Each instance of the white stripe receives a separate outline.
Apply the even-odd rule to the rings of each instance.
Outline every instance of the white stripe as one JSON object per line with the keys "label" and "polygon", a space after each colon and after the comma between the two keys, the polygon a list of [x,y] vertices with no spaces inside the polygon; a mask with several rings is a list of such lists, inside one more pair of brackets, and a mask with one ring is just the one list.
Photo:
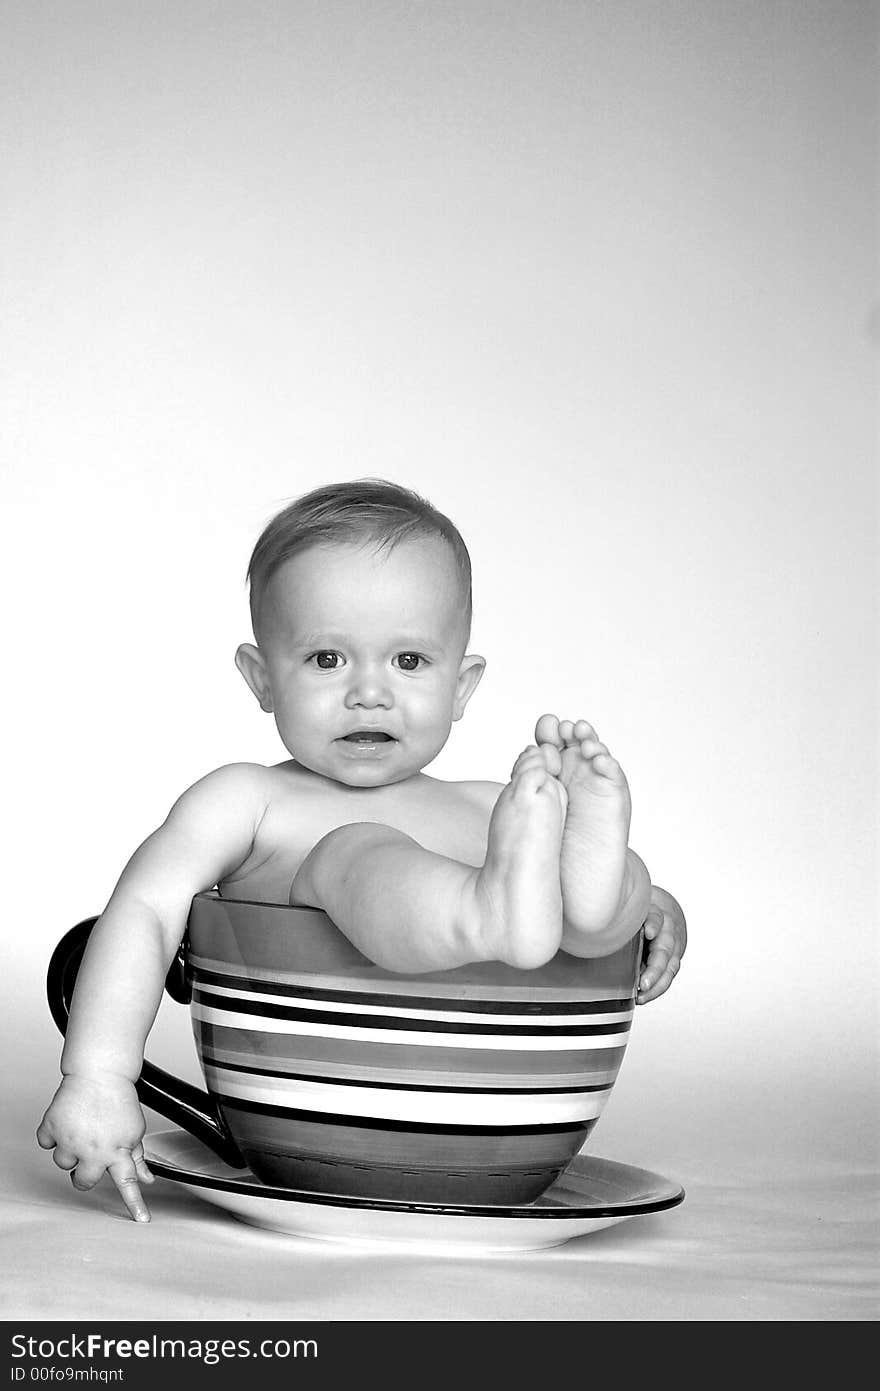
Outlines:
{"label": "white stripe", "polygon": [[201,986],[195,985],[203,999],[214,996],[240,1000],[245,1007],[250,1001],[326,1012],[353,1013],[417,1020],[426,1019],[448,1022],[482,1023],[522,1025],[540,1028],[563,1025],[580,1025],[617,1023],[631,1020],[634,1012],[633,1006],[603,1013],[587,1014],[509,1014],[400,1008],[350,1002],[329,1001],[269,993],[243,992],[239,989],[217,986]]}
{"label": "white stripe", "polygon": [[204,1023],[256,1032],[354,1040],[361,1043],[384,1042],[408,1046],[425,1046],[449,1048],[502,1049],[513,1051],[580,1051],[585,1049],[624,1048],[628,1039],[628,1032],[585,1036],[571,1035],[542,1036],[538,1034],[515,1035],[414,1032],[399,1030],[347,1027],[266,1018],[262,1016],[215,1010],[194,1002],[191,1007],[193,1019]]}
{"label": "white stripe", "polygon": [[213,1093],[259,1103],[317,1112],[439,1124],[486,1125],[519,1125],[579,1122],[598,1117],[605,1104],[607,1093],[589,1093],[567,1096],[549,1094],[522,1096],[401,1091],[324,1084],[290,1080],[249,1077],[210,1067],[206,1071],[206,1080]]}

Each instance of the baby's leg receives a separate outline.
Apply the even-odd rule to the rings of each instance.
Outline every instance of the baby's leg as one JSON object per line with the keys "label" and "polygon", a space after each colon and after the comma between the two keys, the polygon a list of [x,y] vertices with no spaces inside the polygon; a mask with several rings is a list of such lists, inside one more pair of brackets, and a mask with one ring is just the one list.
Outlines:
{"label": "baby's leg", "polygon": [[499,960],[528,970],[554,957],[563,933],[559,861],[566,802],[564,787],[548,772],[542,752],[533,747],[522,754],[491,815],[486,863],[479,869],[429,851],[398,830],[376,823],[349,824],[328,833],[310,852],[293,881],[290,901],[321,908],[364,954],[379,965],[403,973],[446,969],[480,960]]}
{"label": "baby's leg", "polygon": [[[627,849],[632,805],[627,781],[622,769],[587,721],[560,721],[550,714],[539,719],[535,736],[568,792],[568,807],[561,852],[561,877],[566,930],[563,944],[567,950],[592,954],[615,949],[637,932],[649,907],[650,881],[640,860]],[[555,750],[559,765],[552,760]]]}

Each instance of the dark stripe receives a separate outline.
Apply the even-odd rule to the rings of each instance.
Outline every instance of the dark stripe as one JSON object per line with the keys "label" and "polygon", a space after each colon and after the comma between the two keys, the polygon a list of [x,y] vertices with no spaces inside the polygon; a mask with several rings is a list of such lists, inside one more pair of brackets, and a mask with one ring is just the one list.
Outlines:
{"label": "dark stripe", "polygon": [[299,1120],[313,1125],[340,1126],[358,1129],[455,1136],[479,1136],[496,1135],[504,1137],[574,1133],[584,1129],[584,1121],[528,1125],[453,1125],[338,1114],[283,1107],[226,1096],[218,1090],[211,1091],[225,1111],[239,1111],[292,1120]]}
{"label": "dark stripe", "polygon": [[442,1093],[528,1096],[533,1095],[576,1095],[610,1090],[612,1083],[576,1086],[518,1087],[501,1087],[478,1084],[468,1087],[431,1084],[384,1082],[295,1072],[281,1071],[221,1061],[203,1052],[203,1064],[243,1074],[260,1076],[265,1078],[324,1083],[331,1085],[384,1089],[396,1091],[417,1091]]}
{"label": "dark stripe", "polygon": [[323,1012],[212,995],[196,988],[193,993],[193,1000],[218,1010],[274,1019],[373,1029],[383,1029],[413,1032],[508,1036],[548,1037],[559,1036],[583,1037],[629,1032],[630,1021],[615,1024],[597,1025],[552,1025],[536,1027],[527,1025],[502,1025],[432,1020],[404,1019],[392,1016],[369,1016],[344,1012]]}
{"label": "dark stripe", "polygon": [[581,1040],[574,1048],[563,1047],[559,1039],[543,1049],[533,1047],[533,1036],[494,1046],[492,1039],[415,1038],[411,1035],[393,1033],[380,1039],[363,1032],[353,1038],[336,1037],[326,1033],[281,1032],[282,1025],[257,1032],[250,1021],[224,1023],[222,1013],[219,1021],[192,1020],[198,1048],[249,1064],[270,1058],[274,1065],[292,1070],[310,1068],[314,1062],[345,1070],[352,1065],[410,1073],[416,1065],[420,1074],[437,1073],[450,1082],[457,1073],[499,1075],[499,1081],[509,1077],[511,1084],[531,1079],[537,1086],[547,1079],[562,1086],[576,1076],[597,1080],[597,1073],[617,1075],[628,1044],[628,1034],[601,1040]]}
{"label": "dark stripe", "polygon": [[381,1006],[479,1013],[530,1015],[604,1013],[633,1007],[633,997],[611,999],[603,1001],[581,1001],[565,999],[558,1002],[529,1000],[515,1001],[492,999],[483,1000],[413,995],[384,994],[365,991],[323,988],[295,985],[215,972],[193,967],[193,977],[196,984],[225,986],[253,993],[266,993],[310,999],[353,1003],[364,1006]]}

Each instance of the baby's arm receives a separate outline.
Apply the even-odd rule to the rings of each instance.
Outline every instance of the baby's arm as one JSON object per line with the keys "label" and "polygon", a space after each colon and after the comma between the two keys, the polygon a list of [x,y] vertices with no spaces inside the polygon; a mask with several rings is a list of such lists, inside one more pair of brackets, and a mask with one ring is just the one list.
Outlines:
{"label": "baby's arm", "polygon": [[195,784],[176,802],[164,824],[145,841],[130,860],[90,936],[77,979],[61,1062],[62,1082],[36,1133],[41,1148],[54,1149],[55,1164],[69,1171],[77,1189],[91,1189],[108,1170],[134,1219],[150,1220],[138,1181],[152,1182],[140,1144],[146,1126],[134,1087],[142,1068],[145,1042],[161,1001],[166,974],[183,937],[193,897],[242,864],[251,849],[267,800],[265,768],[237,763],[217,770]]}

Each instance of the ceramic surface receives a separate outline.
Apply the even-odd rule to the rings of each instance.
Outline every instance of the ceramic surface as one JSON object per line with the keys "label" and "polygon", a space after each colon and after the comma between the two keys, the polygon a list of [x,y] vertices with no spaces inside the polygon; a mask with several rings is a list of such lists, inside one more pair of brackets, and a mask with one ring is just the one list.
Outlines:
{"label": "ceramic surface", "polygon": [[494,962],[408,977],[381,969],[362,955],[323,913],[308,909],[222,899],[216,892],[196,896],[190,913],[186,959],[195,1040],[208,1089],[242,1157],[263,1182],[319,1192],[447,1203],[529,1202],[551,1184],[580,1149],[602,1111],[620,1068],[632,1021],[641,943],[638,937],[610,957],[588,961],[561,953],[544,967],[525,972]]}
{"label": "ceramic surface", "polygon": [[156,1176],[181,1184],[203,1200],[226,1211],[240,1221],[284,1235],[331,1241],[485,1253],[526,1251],[555,1246],[638,1216],[668,1210],[682,1202],[685,1192],[676,1182],[645,1170],[586,1155],[577,1155],[561,1179],[532,1203],[490,1207],[402,1202],[266,1187],[250,1171],[231,1168],[195,1138],[177,1129],[147,1135],[144,1142],[149,1165]]}

